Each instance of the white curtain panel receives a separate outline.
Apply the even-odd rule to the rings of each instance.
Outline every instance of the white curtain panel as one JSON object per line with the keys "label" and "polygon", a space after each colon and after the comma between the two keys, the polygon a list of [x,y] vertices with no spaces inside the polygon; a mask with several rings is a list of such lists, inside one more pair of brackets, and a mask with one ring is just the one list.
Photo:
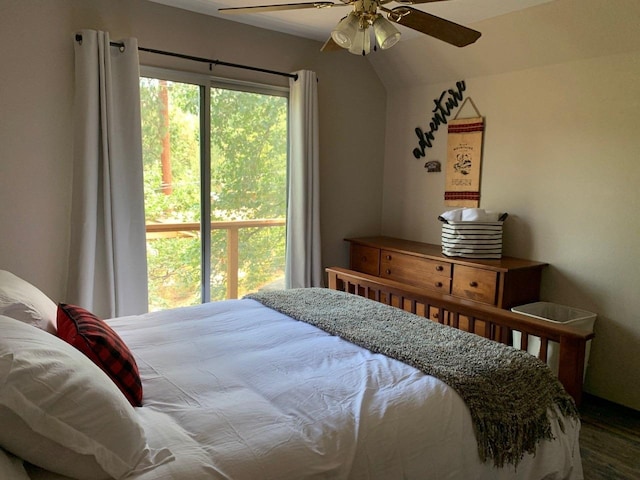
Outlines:
{"label": "white curtain panel", "polygon": [[286,267],[286,288],[315,287],[322,286],[323,280],[321,261],[320,213],[319,200],[319,140],[317,86],[317,75],[311,71],[297,71],[298,78],[290,80],[290,142],[288,190]]}
{"label": "white curtain panel", "polygon": [[74,164],[72,199],[70,259],[67,302],[77,304],[105,318],[147,312],[148,306],[140,105],[137,39],[122,40],[123,47],[111,46],[108,32],[83,30],[75,42]]}

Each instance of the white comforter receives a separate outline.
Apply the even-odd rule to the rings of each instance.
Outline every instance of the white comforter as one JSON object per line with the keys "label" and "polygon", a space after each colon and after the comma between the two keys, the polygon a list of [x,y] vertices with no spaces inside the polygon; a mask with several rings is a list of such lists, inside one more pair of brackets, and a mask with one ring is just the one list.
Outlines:
{"label": "white comforter", "polygon": [[[237,300],[110,320],[111,324],[135,354],[143,381],[144,405],[138,410],[151,446],[170,448],[176,459],[138,476],[134,480],[191,480],[230,479],[237,480],[368,479],[392,480],[399,479],[579,479],[583,476],[578,444],[579,423],[565,419],[565,433],[553,422],[555,441],[541,443],[535,456],[526,456],[518,466],[499,469],[479,461],[470,416],[460,397],[442,382],[400,362],[363,349],[269,309],[252,300]],[[45,472],[31,472],[34,479],[60,478]]]}

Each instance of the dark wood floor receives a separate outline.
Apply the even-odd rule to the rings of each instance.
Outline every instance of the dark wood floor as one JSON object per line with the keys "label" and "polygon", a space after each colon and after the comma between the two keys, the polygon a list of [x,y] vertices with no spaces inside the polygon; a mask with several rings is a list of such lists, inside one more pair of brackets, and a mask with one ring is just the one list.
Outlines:
{"label": "dark wood floor", "polygon": [[582,425],[580,439],[581,453],[585,480],[615,480],[640,479],[640,412],[607,401],[590,395],[585,395],[581,409]]}

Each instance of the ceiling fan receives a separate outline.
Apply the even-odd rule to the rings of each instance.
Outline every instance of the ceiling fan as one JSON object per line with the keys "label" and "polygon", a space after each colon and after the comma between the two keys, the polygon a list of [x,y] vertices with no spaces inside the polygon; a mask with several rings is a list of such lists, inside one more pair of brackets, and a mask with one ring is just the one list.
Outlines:
{"label": "ceiling fan", "polygon": [[[374,40],[373,49],[388,49],[399,41],[400,33],[393,23],[410,28],[455,46],[462,47],[473,43],[481,36],[480,32],[408,6],[408,5],[438,2],[448,0],[338,0],[342,3],[330,1],[319,1],[242,7],[220,8],[218,12],[228,14],[240,14],[314,8],[318,9],[335,7],[352,6],[353,10],[346,16],[341,19],[322,48],[323,51],[345,49],[354,54],[367,55],[371,50],[372,40],[370,27],[372,27]],[[397,3],[401,5],[394,8],[386,8],[387,3]]]}

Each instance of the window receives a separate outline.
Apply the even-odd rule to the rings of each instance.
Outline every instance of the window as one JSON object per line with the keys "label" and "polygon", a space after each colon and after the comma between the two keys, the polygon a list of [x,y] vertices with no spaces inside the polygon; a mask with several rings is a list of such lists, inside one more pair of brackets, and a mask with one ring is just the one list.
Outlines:
{"label": "window", "polygon": [[284,288],[287,148],[288,101],[287,90],[246,84],[223,83],[210,78],[198,77],[145,68],[140,81],[141,92],[147,250],[150,311],[228,298],[236,298],[260,288]]}

